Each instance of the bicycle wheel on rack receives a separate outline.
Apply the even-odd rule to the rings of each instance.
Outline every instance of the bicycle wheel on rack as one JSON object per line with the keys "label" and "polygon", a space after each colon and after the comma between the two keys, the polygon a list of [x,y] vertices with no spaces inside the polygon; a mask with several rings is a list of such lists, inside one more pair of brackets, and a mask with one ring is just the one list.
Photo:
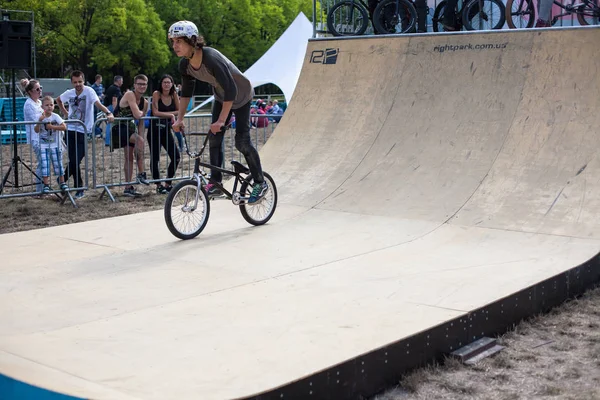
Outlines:
{"label": "bicycle wheel on rack", "polygon": [[342,36],[363,35],[367,28],[369,20],[367,12],[358,1],[342,1],[335,4],[329,11],[327,17],[327,25],[329,32],[335,36]]}
{"label": "bicycle wheel on rack", "polygon": [[519,28],[531,28],[535,25],[536,15],[533,0],[507,0],[505,12],[505,16],[508,27],[512,29]]}
{"label": "bicycle wheel on rack", "polygon": [[463,24],[467,30],[484,30],[501,29],[504,25],[506,21],[506,8],[501,0],[470,0],[463,9],[462,18]]}
{"label": "bicycle wheel on rack", "polygon": [[580,6],[577,10],[577,18],[580,24],[584,26],[587,25],[600,25],[600,0],[584,0],[584,4]]}
{"label": "bicycle wheel on rack", "polygon": [[[178,238],[184,240],[191,239],[200,234],[207,224],[210,212],[210,205],[206,193],[202,190],[198,191],[197,181],[189,179],[181,182],[174,186],[167,197],[165,204],[164,215],[167,226],[171,233]],[[196,197],[198,193],[198,202],[196,205]]]}
{"label": "bicycle wheel on rack", "polygon": [[[263,171],[264,179],[268,186],[268,189],[263,198],[254,204],[244,203],[239,205],[240,211],[244,219],[249,223],[256,226],[265,224],[270,220],[274,213],[277,205],[278,196],[275,183],[272,177],[267,173]],[[249,197],[252,191],[252,187],[247,182],[243,182],[240,189],[240,192],[243,197]]]}
{"label": "bicycle wheel on rack", "polygon": [[415,32],[417,16],[416,9],[410,1],[406,0],[382,0],[377,6],[373,14],[373,22],[376,32],[382,34],[393,34]]}

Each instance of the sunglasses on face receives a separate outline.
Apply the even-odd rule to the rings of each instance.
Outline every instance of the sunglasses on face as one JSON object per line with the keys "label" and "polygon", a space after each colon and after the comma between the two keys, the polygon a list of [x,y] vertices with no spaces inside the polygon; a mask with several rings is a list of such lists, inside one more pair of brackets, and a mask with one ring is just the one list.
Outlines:
{"label": "sunglasses on face", "polygon": [[44,87],[40,86],[39,87],[34,89],[36,92],[42,92],[43,88]]}

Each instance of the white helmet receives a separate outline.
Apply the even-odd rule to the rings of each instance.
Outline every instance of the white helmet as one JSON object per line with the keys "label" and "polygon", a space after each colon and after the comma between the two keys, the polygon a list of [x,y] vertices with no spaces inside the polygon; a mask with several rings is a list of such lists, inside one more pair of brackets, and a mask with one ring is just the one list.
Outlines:
{"label": "white helmet", "polygon": [[180,37],[186,37],[190,39],[194,36],[194,37],[199,38],[199,32],[196,26],[193,22],[187,21],[178,21],[170,26],[168,33],[168,38],[170,39]]}

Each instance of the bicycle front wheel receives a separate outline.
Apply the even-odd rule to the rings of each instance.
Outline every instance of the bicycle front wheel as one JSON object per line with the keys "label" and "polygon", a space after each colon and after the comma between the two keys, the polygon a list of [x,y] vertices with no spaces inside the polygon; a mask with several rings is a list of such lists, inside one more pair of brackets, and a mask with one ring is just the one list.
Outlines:
{"label": "bicycle front wheel", "polygon": [[197,182],[194,180],[184,180],[173,187],[166,199],[164,211],[165,221],[170,232],[178,238],[184,240],[191,239],[199,235],[206,226],[210,212],[210,207],[207,195],[203,190],[198,190]]}
{"label": "bicycle front wheel", "polygon": [[363,35],[367,28],[369,20],[368,17],[367,12],[358,1],[343,1],[335,4],[330,10],[327,16],[327,25],[329,32],[335,36],[342,36]]}
{"label": "bicycle front wheel", "polygon": [[472,0],[464,7],[462,16],[463,24],[467,30],[484,30],[501,29],[504,25],[506,21],[506,9],[501,0]]}
{"label": "bicycle front wheel", "polygon": [[[264,179],[268,186],[268,189],[263,198],[257,202],[251,204],[247,203],[239,204],[240,211],[244,219],[249,223],[256,226],[265,224],[271,219],[276,209],[278,197],[276,185],[272,177],[267,173],[263,171]],[[252,191],[252,187],[247,182],[243,182],[240,189],[240,192],[243,197],[249,197]]]}
{"label": "bicycle front wheel", "polygon": [[585,0],[583,5],[578,8],[577,13],[577,17],[580,25],[600,25],[600,0]]}
{"label": "bicycle front wheel", "polygon": [[417,16],[416,9],[410,1],[406,0],[384,0],[379,3],[376,8],[373,15],[373,22],[376,32],[382,34],[394,34],[415,32]]}
{"label": "bicycle front wheel", "polygon": [[506,4],[505,16],[508,27],[512,29],[527,28],[532,28],[535,23],[536,17],[533,0],[508,0]]}

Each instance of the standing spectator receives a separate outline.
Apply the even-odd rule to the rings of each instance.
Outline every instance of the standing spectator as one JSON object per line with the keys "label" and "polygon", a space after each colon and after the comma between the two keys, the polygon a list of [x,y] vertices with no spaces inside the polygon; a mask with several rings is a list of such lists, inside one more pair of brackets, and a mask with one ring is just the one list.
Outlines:
{"label": "standing spectator", "polygon": [[[262,117],[258,116],[260,117],[254,117],[255,123],[254,121],[254,126],[256,126],[256,128],[263,128],[267,127],[269,122],[268,117]],[[265,102],[261,102],[258,106],[256,112],[256,114],[266,115],[266,111],[267,103]]]}
{"label": "standing spectator", "polygon": [[[37,122],[43,111],[41,105],[40,99],[42,94],[42,87],[37,80],[22,79],[20,83],[24,90],[27,96],[23,111],[24,111],[24,121],[29,122]],[[31,144],[33,151],[36,156],[37,164],[36,173],[37,177],[36,184],[36,191],[41,192],[43,188],[43,184],[40,179],[42,172],[41,170],[39,134],[34,129],[34,125],[28,124],[26,128],[27,143]]]}
{"label": "standing spectator", "polygon": [[[102,100],[103,102],[104,94],[104,88],[102,82],[102,76],[98,74],[98,75],[95,76],[95,80],[94,84],[91,85],[92,88],[96,93],[101,102]],[[101,138],[102,136],[102,130],[100,127],[96,125],[95,128],[95,136]],[[97,120],[98,109],[96,106],[94,109],[94,122],[98,121]]]}
{"label": "standing spectator", "polygon": [[[148,185],[147,177],[144,166],[144,149],[145,143],[143,135],[144,127],[144,123],[139,120],[145,116],[148,110],[148,102],[143,96],[147,88],[148,82],[148,78],[144,75],[137,75],[134,79],[134,90],[126,92],[119,101],[116,113],[118,117],[133,118],[129,121],[124,123],[123,121],[113,127],[112,135],[116,134],[112,139],[112,148],[124,148],[125,155],[124,168],[126,181],[131,183],[133,175],[133,160],[135,155],[138,167],[137,182]],[[141,193],[137,192],[132,184],[124,189],[124,196],[136,197],[141,196]]]}
{"label": "standing spectator", "polygon": [[444,10],[442,19],[442,23],[444,31],[451,32],[460,30],[460,29],[457,23],[456,12],[457,7],[458,3],[458,0],[447,0]]}
{"label": "standing spectator", "polygon": [[39,133],[41,161],[42,170],[43,188],[42,193],[47,194],[52,190],[49,184],[50,164],[52,162],[55,174],[57,175],[60,188],[63,192],[69,188],[64,180],[64,171],[62,163],[62,131],[66,131],[66,125],[61,117],[53,112],[54,108],[54,99],[50,96],[45,96],[42,100],[42,107],[43,111],[38,120],[45,123],[36,125],[34,131]]}
{"label": "standing spectator", "polygon": [[[123,77],[119,75],[115,75],[113,80],[113,84],[107,89],[105,93],[103,102],[104,106],[108,108],[111,112],[115,111],[118,102],[122,96],[121,91],[121,87],[123,83]],[[105,137],[105,146],[110,146],[111,134],[111,124],[107,122],[106,126]]]}
{"label": "standing spectator", "polygon": [[[148,143],[151,151],[150,160],[150,167],[152,175],[152,179],[156,180],[160,178],[159,166],[161,147],[164,147],[170,160],[167,171],[167,178],[174,177],[180,158],[180,153],[176,145],[171,131],[171,127],[175,122],[179,108],[179,97],[176,92],[173,78],[169,75],[163,75],[160,81],[159,90],[154,91],[152,98],[152,115],[161,118],[160,120],[152,119],[148,133]],[[156,186],[157,193],[166,194],[172,189],[171,181],[166,181],[164,186],[158,182]]]}
{"label": "standing spectator", "polygon": [[553,0],[538,0],[537,6],[538,12],[538,19],[536,22],[535,27],[551,27],[552,25],[551,21],[552,17],[552,12]]}
{"label": "standing spectator", "polygon": [[[224,135],[222,128],[226,126],[235,111],[236,116],[235,148],[243,154],[251,172],[254,183],[252,192],[248,200],[250,204],[255,203],[263,198],[269,187],[264,179],[259,155],[250,138],[250,107],[254,92],[252,84],[248,79],[232,62],[216,49],[205,46],[204,38],[200,34],[195,24],[189,21],[180,21],[172,24],[168,31],[168,37],[172,44],[174,52],[180,57],[179,68],[182,78],[182,97],[177,120],[173,129],[178,130],[184,128],[184,115],[194,91],[196,79],[208,83],[213,87],[214,98],[212,113],[212,121],[209,134],[210,164],[222,168],[224,160],[224,151],[223,147]],[[222,195],[222,191],[213,185],[207,185],[206,189],[210,196]],[[222,182],[222,173],[212,168],[211,173],[211,179],[217,182]]]}
{"label": "standing spectator", "polygon": [[273,102],[273,106],[271,110],[271,114],[276,116],[272,117],[273,122],[274,122],[278,123],[281,119],[281,115],[283,114],[283,109],[279,106],[278,101],[279,100],[274,100]]}
{"label": "standing spectator", "polygon": [[[83,72],[76,70],[71,73],[71,82],[74,88],[66,91],[56,99],[59,107],[64,117],[71,120],[78,120],[83,122],[83,126],[78,123],[68,123],[66,139],[67,143],[69,162],[65,174],[65,183],[72,175],[74,178],[74,186],[81,189],[84,186],[83,180],[81,175],[80,164],[85,155],[86,149],[86,133],[91,132],[94,124],[94,104],[106,114],[110,123],[114,120],[112,113],[101,103],[95,91],[90,87],[84,85],[85,79]],[[75,198],[79,199],[84,197],[84,191],[80,189],[75,193]],[[65,107],[65,103],[68,104],[68,112]]]}

